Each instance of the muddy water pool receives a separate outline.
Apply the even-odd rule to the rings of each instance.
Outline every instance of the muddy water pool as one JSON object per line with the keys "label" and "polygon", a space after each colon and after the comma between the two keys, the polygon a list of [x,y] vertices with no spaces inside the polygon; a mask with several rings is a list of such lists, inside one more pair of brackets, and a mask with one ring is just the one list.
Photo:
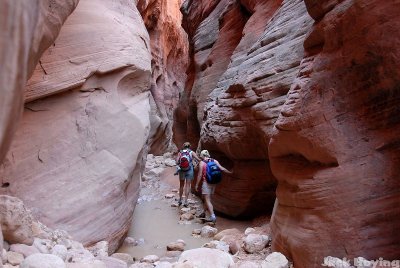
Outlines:
{"label": "muddy water pool", "polygon": [[137,259],[153,254],[159,256],[164,256],[166,252],[166,246],[170,243],[180,239],[184,240],[186,244],[185,250],[200,247],[211,239],[207,238],[197,238],[192,236],[192,231],[197,228],[201,228],[203,226],[197,223],[187,224],[178,224],[179,218],[178,208],[171,207],[170,204],[161,200],[152,200],[154,201],[144,202],[137,205],[135,209],[132,225],[128,235],[138,240],[142,239],[145,241],[136,246],[132,247],[122,246],[119,251],[120,252],[128,253]]}
{"label": "muddy water pool", "polygon": [[[141,196],[148,196],[157,191],[158,198],[142,201],[137,204],[134,211],[132,224],[128,234],[140,243],[136,246],[128,246],[124,245],[117,251],[123,253],[127,253],[138,259],[148,255],[156,255],[160,257],[164,256],[167,251],[166,246],[170,243],[180,239],[184,240],[186,244],[185,250],[200,247],[211,240],[211,238],[192,237],[192,231],[195,229],[200,229],[205,225],[192,221],[188,224],[180,224],[179,217],[179,207],[172,207],[173,199],[165,199],[164,195],[168,193],[172,193],[172,189],[177,189],[180,185],[177,177],[173,175],[175,169],[171,168],[167,168],[162,174],[156,184],[149,188],[141,189]],[[236,228],[243,231],[247,227],[251,226],[251,222],[243,221],[235,221],[218,217],[216,227],[219,230],[231,228]],[[190,194],[190,198],[201,204],[201,200]],[[178,197],[177,192],[174,197]]]}

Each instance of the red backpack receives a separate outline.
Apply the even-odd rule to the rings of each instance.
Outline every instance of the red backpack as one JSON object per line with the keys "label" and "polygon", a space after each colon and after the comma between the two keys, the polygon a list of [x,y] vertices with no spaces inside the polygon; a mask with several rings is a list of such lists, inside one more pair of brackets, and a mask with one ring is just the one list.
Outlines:
{"label": "red backpack", "polygon": [[192,159],[191,158],[191,151],[186,149],[181,151],[180,152],[179,158],[178,160],[178,164],[181,170],[186,171],[190,169]]}

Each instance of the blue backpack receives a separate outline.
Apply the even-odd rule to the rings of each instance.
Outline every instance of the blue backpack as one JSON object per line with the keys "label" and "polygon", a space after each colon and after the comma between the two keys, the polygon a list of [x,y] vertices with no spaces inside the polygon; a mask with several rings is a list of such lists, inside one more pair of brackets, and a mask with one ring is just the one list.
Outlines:
{"label": "blue backpack", "polygon": [[206,161],[206,179],[207,183],[211,184],[215,184],[219,183],[222,179],[222,173],[220,169],[215,162],[214,159],[209,159],[207,163]]}

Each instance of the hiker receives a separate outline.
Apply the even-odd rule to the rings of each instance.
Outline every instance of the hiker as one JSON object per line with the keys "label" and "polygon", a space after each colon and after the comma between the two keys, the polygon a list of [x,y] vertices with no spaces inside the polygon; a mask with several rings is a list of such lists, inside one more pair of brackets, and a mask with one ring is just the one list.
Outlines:
{"label": "hiker", "polygon": [[188,205],[188,197],[191,190],[191,184],[193,180],[194,176],[194,169],[193,158],[200,162],[201,160],[195,152],[190,149],[191,145],[188,141],[183,144],[183,149],[179,152],[176,160],[177,166],[177,171],[176,175],[179,174],[180,183],[179,194],[179,198],[178,205],[180,206],[182,203],[182,198],[184,187],[185,189],[185,199],[184,206],[187,207]]}
{"label": "hiker", "polygon": [[200,181],[202,181],[202,186],[201,191],[203,199],[204,212],[198,217],[203,218],[205,217],[205,212],[208,211],[210,215],[210,218],[206,220],[208,221],[216,222],[216,217],[214,213],[213,206],[211,202],[211,195],[214,193],[216,185],[221,181],[222,177],[222,172],[229,174],[233,173],[222,166],[220,164],[217,160],[211,158],[209,152],[206,150],[201,150],[200,157],[202,160],[199,165],[199,170],[196,182],[196,190],[198,189]]}

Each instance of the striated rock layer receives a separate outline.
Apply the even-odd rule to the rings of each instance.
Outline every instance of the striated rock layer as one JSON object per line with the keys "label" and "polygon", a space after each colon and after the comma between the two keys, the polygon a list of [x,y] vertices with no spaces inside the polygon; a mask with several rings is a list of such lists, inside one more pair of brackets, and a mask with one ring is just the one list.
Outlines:
{"label": "striated rock layer", "polygon": [[0,192],[20,197],[37,218],[48,226],[67,230],[77,240],[89,245],[101,240],[110,241],[110,251],[114,250],[130,226],[133,210],[137,199],[144,152],[149,134],[152,109],[150,99],[151,60],[149,38],[141,18],[133,2],[128,0],[81,0],[78,6],[65,23],[58,38],[42,57],[26,87],[25,94],[27,101],[21,123],[5,160],[0,169],[3,186]]}
{"label": "striated rock layer", "polygon": [[185,71],[188,63],[188,48],[187,35],[181,26],[182,18],[180,7],[182,0],[154,0],[148,1],[140,0],[137,5],[138,8],[141,13],[150,36],[152,56],[152,79],[151,92],[154,99],[157,113],[156,113],[152,122],[152,132],[149,141],[151,153],[160,155],[170,148],[172,137],[172,131],[173,111],[177,106],[180,94],[183,90],[186,77]]}
{"label": "striated rock layer", "polygon": [[55,0],[25,1],[3,0],[0,3],[0,28],[2,35],[0,39],[0,134],[0,162],[2,161],[9,147],[23,108],[24,88],[27,80],[30,76],[42,53],[50,46],[57,36],[66,18],[75,8],[79,0]]}
{"label": "striated rock layer", "polygon": [[225,176],[213,198],[216,210],[231,216],[251,216],[261,213],[271,212],[275,198],[276,180],[269,169],[268,146],[274,124],[285,101],[286,95],[297,72],[303,55],[303,40],[312,23],[303,2],[299,0],[295,1],[225,1],[221,0],[214,8],[206,17],[201,17],[199,9],[203,6],[193,4],[186,6],[186,20],[195,19],[189,25],[199,25],[196,30],[186,26],[189,33],[193,33],[192,39],[193,61],[188,76],[194,80],[188,83],[187,92],[189,101],[183,98],[181,108],[188,102],[189,106],[187,113],[178,110],[176,121],[177,141],[186,135],[195,142],[199,141],[200,146],[211,151],[211,155],[215,157],[228,167],[234,169],[234,177]]}
{"label": "striated rock layer", "polygon": [[282,252],[293,259],[296,267],[320,267],[324,257],[331,256],[352,258],[362,256],[368,259],[398,259],[400,250],[400,235],[397,230],[400,225],[400,168],[399,139],[400,129],[399,105],[400,97],[400,48],[396,45],[400,38],[400,3],[396,1],[365,0],[359,1],[317,1],[305,0],[309,13],[317,21],[304,43],[306,55],[302,61],[298,75],[292,86],[275,127],[269,150],[272,170],[279,182],[277,193],[278,203],[272,220],[273,248]]}

